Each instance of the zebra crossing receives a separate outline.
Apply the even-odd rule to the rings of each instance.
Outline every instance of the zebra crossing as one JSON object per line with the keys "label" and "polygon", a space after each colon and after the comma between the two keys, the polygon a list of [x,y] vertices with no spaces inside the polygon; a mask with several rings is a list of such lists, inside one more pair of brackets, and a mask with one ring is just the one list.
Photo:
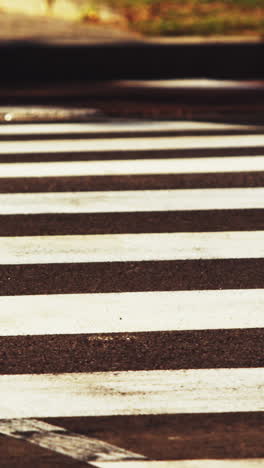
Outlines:
{"label": "zebra crossing", "polygon": [[162,468],[239,467],[264,466],[264,364],[263,317],[264,295],[264,139],[262,127],[201,122],[104,120],[93,123],[41,124],[3,124],[0,128],[0,453],[6,467],[17,465],[17,456],[22,466],[53,466],[128,468]]}

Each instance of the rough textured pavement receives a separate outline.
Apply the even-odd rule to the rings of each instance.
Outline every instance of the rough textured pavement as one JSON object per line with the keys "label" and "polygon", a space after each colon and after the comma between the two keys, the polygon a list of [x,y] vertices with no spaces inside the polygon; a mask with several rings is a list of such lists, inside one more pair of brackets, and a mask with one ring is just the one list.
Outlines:
{"label": "rough textured pavement", "polygon": [[[264,272],[263,236],[264,186],[264,145],[263,126],[163,120],[151,121],[103,118],[93,122],[2,124],[0,130],[0,455],[3,467],[46,468],[91,466],[101,468],[205,468],[259,467],[264,465],[263,434],[264,351],[263,340]],[[160,259],[160,251],[166,252],[167,258]],[[152,260],[145,260],[148,252]]]}

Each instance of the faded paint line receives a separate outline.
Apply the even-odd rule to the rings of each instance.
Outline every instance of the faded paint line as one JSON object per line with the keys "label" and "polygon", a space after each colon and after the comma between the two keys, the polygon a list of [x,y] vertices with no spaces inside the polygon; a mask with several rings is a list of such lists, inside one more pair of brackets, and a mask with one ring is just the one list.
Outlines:
{"label": "faded paint line", "polygon": [[155,292],[55,295],[13,296],[0,296],[0,336],[42,335],[67,334],[120,333],[189,330],[203,330],[264,328],[264,289],[254,289],[250,290],[227,290]]}
{"label": "faded paint line", "polygon": [[68,123],[34,124],[6,124],[0,126],[0,135],[9,135],[13,136],[26,135],[50,135],[74,133],[78,134],[99,133],[110,133],[133,132],[142,133],[148,131],[165,131],[203,131],[224,130],[222,131],[237,130],[246,131],[255,130],[262,127],[251,125],[245,125],[229,124],[205,122],[179,121],[139,121],[133,120],[129,121],[125,120],[116,121],[114,120],[106,123]]}
{"label": "faded paint line", "polygon": [[226,156],[228,157],[192,158],[149,159],[110,160],[112,161],[75,161],[53,162],[21,163],[0,163],[0,178],[51,177],[98,176],[131,175],[135,175],[182,174],[197,174],[249,172],[260,172],[264,171],[264,156],[250,156],[236,157]]}
{"label": "faded paint line", "polygon": [[189,149],[222,148],[239,148],[243,146],[250,147],[264,147],[264,135],[225,135],[223,136],[172,137],[152,137],[135,139],[131,138],[102,139],[100,140],[96,139],[66,140],[45,140],[5,142],[0,142],[0,154],[23,154],[46,153],[90,152],[89,151],[97,152],[104,151],[108,152],[117,151],[154,150]]}
{"label": "faded paint line", "polygon": [[191,189],[120,191],[73,192],[24,193],[0,194],[0,214],[4,215],[23,214],[64,213],[97,213],[171,211],[213,210],[234,209],[264,209],[264,188],[235,188],[227,189],[223,189]]}
{"label": "faded paint line", "polygon": [[237,157],[225,156],[226,157],[184,158],[143,159],[88,161],[43,162],[31,163],[0,163],[0,178],[25,178],[34,177],[99,176],[130,175],[150,175],[173,174],[190,174],[223,173],[256,172],[264,171],[264,156],[247,156]]}
{"label": "faded paint line", "polygon": [[147,414],[210,413],[264,411],[264,368],[237,368],[235,369],[203,369],[152,371],[136,371],[81,373],[54,374],[4,375],[0,376],[0,419],[55,417],[127,415]]}
{"label": "faded paint line", "polygon": [[151,261],[176,260],[227,259],[264,258],[264,231],[229,231],[227,232],[184,233],[138,234],[114,234],[92,235],[38,236],[12,237],[0,237],[0,264],[10,265],[15,264],[81,263],[104,262]]}
{"label": "faded paint line", "polygon": [[96,463],[97,468],[253,468],[257,468],[264,467],[264,458],[252,458],[250,459],[216,459],[218,460],[211,459],[203,460],[205,459],[195,460],[180,460],[158,461],[135,461],[131,462],[127,461],[119,462],[106,462],[108,463],[100,462]]}
{"label": "faded paint line", "polygon": [[97,439],[78,434],[72,433],[61,427],[56,426],[40,421],[32,419],[14,419],[12,420],[0,420],[0,433],[17,439],[21,439],[41,447],[70,457],[76,460],[87,463],[93,462],[108,461],[142,460],[146,458]]}

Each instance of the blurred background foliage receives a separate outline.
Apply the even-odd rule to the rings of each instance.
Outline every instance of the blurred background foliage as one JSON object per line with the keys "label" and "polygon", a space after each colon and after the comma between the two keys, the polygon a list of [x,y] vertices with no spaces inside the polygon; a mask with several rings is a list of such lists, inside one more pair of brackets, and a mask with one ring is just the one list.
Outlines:
{"label": "blurred background foliage", "polygon": [[264,35],[264,0],[108,0],[101,2],[97,0],[96,2],[87,1],[87,5],[84,4],[81,15],[82,21],[93,22],[101,22],[101,16],[102,8],[106,6],[114,13],[112,20],[116,19],[124,27],[149,35],[177,36],[188,35]]}
{"label": "blurred background foliage", "polygon": [[124,31],[133,31],[152,36],[201,36],[220,35],[259,36],[264,37],[264,0],[0,0],[0,12],[12,12],[45,17],[67,19],[84,24],[96,24],[113,26]]}

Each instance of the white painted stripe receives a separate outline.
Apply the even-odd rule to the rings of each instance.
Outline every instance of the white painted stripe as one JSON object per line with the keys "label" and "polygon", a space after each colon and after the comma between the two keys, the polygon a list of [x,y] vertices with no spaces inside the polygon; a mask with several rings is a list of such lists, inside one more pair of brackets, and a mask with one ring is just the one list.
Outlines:
{"label": "white painted stripe", "polygon": [[51,450],[85,463],[101,461],[113,462],[128,460],[133,461],[146,459],[144,457],[102,441],[82,435],[72,433],[61,427],[56,426],[40,421],[32,419],[14,419],[12,420],[0,420],[0,433],[6,435],[13,437],[17,439],[21,439],[43,448]]}
{"label": "white painted stripe", "polygon": [[264,258],[264,231],[253,231],[233,232],[190,233],[135,234],[48,236],[12,237],[0,237],[0,264],[29,264],[101,262],[150,261],[196,259],[223,259],[232,258],[236,259],[251,258]]}
{"label": "white painted stripe", "polygon": [[205,369],[150,371],[135,371],[88,373],[9,375],[0,375],[0,418],[5,419],[37,417],[56,417],[151,414],[208,413],[264,411],[264,368],[245,368],[241,369]]}
{"label": "white painted stripe", "polygon": [[153,150],[186,149],[224,148],[259,147],[264,146],[264,135],[227,135],[223,136],[169,137],[128,138],[104,139],[58,140],[45,140],[0,142],[0,154],[20,154],[49,153],[88,152],[92,151],[95,152],[106,151],[104,152],[120,151],[124,152],[128,151]]}
{"label": "white painted stripe", "polygon": [[180,121],[149,121],[122,120],[118,121],[93,123],[73,123],[29,124],[11,124],[0,125],[0,136],[3,135],[44,135],[69,134],[110,133],[112,134],[124,132],[132,132],[142,133],[148,131],[152,132],[183,131],[194,131],[235,130],[243,130],[247,131],[254,130],[262,127],[257,127],[253,125],[244,125],[206,122]]}
{"label": "white painted stripe", "polygon": [[78,192],[58,192],[15,194],[0,194],[0,214],[4,215],[23,214],[62,213],[98,213],[131,212],[189,210],[195,210],[260,209],[264,209],[264,188],[236,188],[212,189],[154,190],[132,191],[118,191]]}
{"label": "white painted stripe", "polygon": [[0,336],[42,335],[57,334],[88,334],[165,331],[180,330],[236,329],[251,328],[264,328],[264,289],[253,289],[251,290],[183,291],[169,292],[153,292],[57,295],[13,296],[0,296]]}
{"label": "white painted stripe", "polygon": [[210,459],[206,460],[202,459],[198,460],[179,460],[157,461],[135,461],[131,462],[127,461],[117,462],[96,462],[96,466],[99,468],[253,468],[257,468],[264,467],[264,458],[253,458],[249,459],[226,459],[216,460]]}
{"label": "white painted stripe", "polygon": [[[136,81],[130,80],[123,80],[118,82],[119,88],[137,88],[141,89],[153,88],[157,90],[175,89],[202,88],[214,88],[217,90],[222,89],[241,90],[250,89],[252,90],[263,89],[264,82],[262,81],[234,80],[221,80],[201,78],[202,79],[184,79],[146,80],[140,80]],[[174,38],[164,37],[159,39],[159,42],[168,44],[177,42],[178,40]],[[211,42],[206,38],[199,38],[199,43],[206,43]],[[197,42],[197,38],[187,38],[185,42]],[[241,38],[235,38],[233,42],[241,41]],[[219,41],[214,37],[212,40],[214,43]],[[221,36],[220,43],[223,39]],[[180,42],[183,39],[179,39]]]}
{"label": "white painted stripe", "polygon": [[76,161],[54,162],[20,163],[0,163],[0,178],[43,177],[82,176],[100,176],[123,175],[134,175],[147,174],[151,175],[166,174],[180,174],[241,172],[260,171],[264,171],[264,156],[227,157],[193,158],[150,159],[98,161]]}

